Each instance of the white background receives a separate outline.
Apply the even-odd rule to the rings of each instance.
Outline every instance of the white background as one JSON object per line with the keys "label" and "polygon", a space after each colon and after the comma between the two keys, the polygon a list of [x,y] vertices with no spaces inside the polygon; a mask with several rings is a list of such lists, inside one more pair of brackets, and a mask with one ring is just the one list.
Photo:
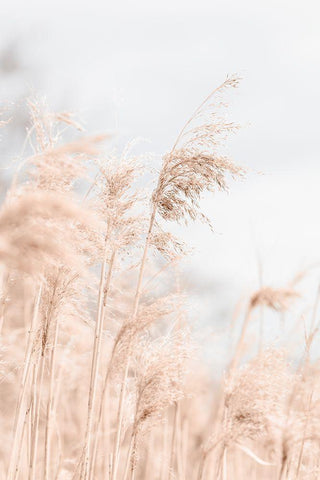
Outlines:
{"label": "white background", "polygon": [[[90,1],[82,2],[54,1],[5,2],[1,0],[0,47],[3,63],[16,59],[18,67],[4,68],[1,74],[0,99],[2,103],[23,98],[32,91],[45,93],[54,109],[75,110],[85,119],[89,131],[116,129],[126,138],[141,136],[150,140],[146,148],[160,154],[170,148],[179,130],[201,100],[229,74],[239,73],[243,78],[240,88],[232,97],[229,116],[243,125],[242,131],[229,142],[229,151],[235,161],[248,167],[250,171],[247,180],[231,185],[230,194],[219,194],[204,198],[204,208],[213,220],[216,232],[213,236],[204,226],[192,226],[186,234],[197,251],[186,266],[190,285],[194,284],[197,297],[193,307],[196,320],[208,324],[225,322],[238,297],[258,287],[258,256],[262,264],[264,284],[284,286],[299,270],[319,261],[320,230],[319,226],[320,174],[319,160],[320,56],[319,2],[273,0],[217,1]],[[317,269],[306,291],[312,300],[318,283]]]}

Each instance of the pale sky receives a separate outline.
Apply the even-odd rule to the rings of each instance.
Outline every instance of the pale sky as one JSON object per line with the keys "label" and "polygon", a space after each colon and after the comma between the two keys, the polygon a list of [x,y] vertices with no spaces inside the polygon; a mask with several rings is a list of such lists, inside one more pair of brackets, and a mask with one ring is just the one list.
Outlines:
{"label": "pale sky", "polygon": [[[205,198],[204,208],[213,220],[217,233],[213,235],[204,227],[197,225],[189,229],[187,235],[196,252],[187,267],[200,286],[196,312],[210,322],[213,315],[231,308],[237,297],[257,287],[257,251],[261,258],[265,282],[275,286],[284,284],[301,268],[319,261],[320,230],[318,209],[320,204],[319,127],[320,95],[320,5],[318,1],[251,0],[215,1],[92,1],[84,3],[73,1],[20,1],[0,2],[0,48],[4,50],[11,41],[15,46],[22,68],[15,73],[0,74],[0,102],[18,99],[32,90],[46,94],[54,109],[75,110],[85,119],[89,131],[116,129],[126,138],[143,137],[151,140],[146,148],[160,154],[170,148],[181,127],[201,100],[229,74],[238,73],[243,79],[241,86],[232,96],[228,115],[243,125],[242,131],[230,142],[229,150],[235,162],[247,166],[251,172],[245,181],[231,185],[230,193]],[[314,275],[311,296],[317,288],[318,269]]]}

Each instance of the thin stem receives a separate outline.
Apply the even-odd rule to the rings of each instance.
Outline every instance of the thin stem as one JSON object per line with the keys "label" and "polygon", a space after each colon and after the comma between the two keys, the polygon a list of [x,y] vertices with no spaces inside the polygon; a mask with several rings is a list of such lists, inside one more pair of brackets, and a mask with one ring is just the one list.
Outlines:
{"label": "thin stem", "polygon": [[189,429],[189,425],[188,420],[186,417],[183,422],[182,431],[182,446],[181,444],[182,452],[182,456],[181,467],[182,471],[181,472],[181,478],[184,480],[186,479],[188,464],[188,445]]}
{"label": "thin stem", "polygon": [[306,438],[306,434],[310,419],[312,399],[314,391],[313,387],[309,398],[307,416],[305,421],[303,433],[303,436],[300,448],[298,462],[295,479],[298,480],[301,466],[302,462],[304,447]]}
{"label": "thin stem", "polygon": [[25,415],[25,419],[23,424],[22,435],[21,433],[20,443],[18,451],[18,457],[16,462],[16,466],[14,476],[14,480],[16,480],[17,477],[19,472],[20,462],[22,451],[22,446],[24,435],[25,430],[28,422],[30,410],[31,408],[31,403],[30,405],[26,411]]}
{"label": "thin stem", "polygon": [[96,391],[97,387],[98,369],[100,357],[102,333],[103,321],[102,314],[103,310],[104,290],[107,248],[107,240],[111,225],[109,224],[105,242],[105,248],[103,261],[101,271],[99,287],[97,316],[95,326],[95,333],[91,365],[90,382],[90,386],[88,400],[87,418],[86,427],[84,451],[84,463],[83,467],[84,469],[82,477],[86,480],[89,476],[90,448],[92,428],[93,418],[93,410],[95,402]]}
{"label": "thin stem", "polygon": [[[122,379],[120,395],[117,417],[117,426],[116,437],[114,446],[113,463],[112,480],[116,480],[118,466],[120,442],[122,428],[123,414],[124,400],[127,380],[131,356],[131,340],[128,346],[128,350],[124,372],[123,379]],[[145,265],[153,227],[157,208],[155,203],[151,214],[149,226],[140,267],[135,295],[131,320],[133,322],[135,321],[138,311],[141,294],[142,283]]]}
{"label": "thin stem", "polygon": [[166,418],[166,421],[164,425],[162,435],[163,439],[162,444],[162,460],[161,465],[160,480],[165,480],[165,478],[167,471],[167,457],[168,437],[168,421]]}
{"label": "thin stem", "polygon": [[36,298],[30,329],[28,333],[27,347],[24,362],[24,368],[21,379],[19,396],[16,409],[14,429],[14,436],[9,465],[7,480],[12,480],[15,473],[18,469],[16,461],[17,453],[17,449],[21,442],[21,436],[23,432],[23,427],[24,417],[26,409],[24,405],[25,396],[32,365],[31,361],[36,339],[36,330],[39,308],[42,291],[42,286],[41,284]]}
{"label": "thin stem", "polygon": [[56,351],[58,336],[59,327],[58,323],[58,319],[56,319],[55,324],[53,348],[52,346],[50,365],[50,377],[49,396],[47,404],[47,412],[46,416],[47,420],[46,422],[45,439],[45,451],[44,474],[44,479],[48,480],[49,475],[50,463],[51,435],[52,425],[52,414],[54,385],[55,365],[56,355]]}
{"label": "thin stem", "polygon": [[43,351],[40,358],[40,373],[39,380],[38,393],[36,394],[38,375],[38,369],[36,364],[35,368],[35,372],[34,379],[36,399],[35,404],[35,414],[33,427],[32,440],[32,451],[29,476],[30,480],[35,480],[36,469],[37,451],[38,447],[39,427],[40,414],[41,404],[41,398],[44,374],[45,358]]}
{"label": "thin stem", "polygon": [[132,434],[131,436],[129,448],[127,453],[126,464],[124,473],[123,480],[127,480],[131,463],[131,459],[133,450],[134,442],[134,437]]}
{"label": "thin stem", "polygon": [[[99,337],[99,349],[97,354],[96,363],[96,377],[99,371],[100,357],[101,343],[102,337],[104,316],[107,300],[109,294],[110,288],[113,269],[117,251],[118,250],[114,249],[111,256],[108,272],[105,284],[103,291],[103,297],[101,317],[101,322],[98,333]],[[94,443],[92,451],[93,458],[91,464],[89,475],[89,479],[93,478],[94,472],[95,461],[97,450],[99,431],[102,417],[105,394],[107,386],[110,368],[107,368],[105,380],[102,393],[100,397],[99,415],[96,427],[96,434],[94,439]],[[97,377],[95,381],[97,383]]]}
{"label": "thin stem", "polygon": [[187,128],[198,114],[201,110],[202,108],[215,93],[220,90],[225,83],[224,81],[224,83],[213,90],[204,100],[197,108],[189,119],[185,124],[179,134],[170,153],[171,154],[173,153],[177,146],[180,140],[185,132]]}
{"label": "thin stem", "polygon": [[[171,450],[169,468],[168,477],[169,479],[174,478],[175,478],[174,471],[175,459],[176,451],[177,435],[179,416],[178,406],[178,402],[176,402],[174,406],[174,410],[173,429],[172,433]],[[179,479],[179,474],[178,477]]]}

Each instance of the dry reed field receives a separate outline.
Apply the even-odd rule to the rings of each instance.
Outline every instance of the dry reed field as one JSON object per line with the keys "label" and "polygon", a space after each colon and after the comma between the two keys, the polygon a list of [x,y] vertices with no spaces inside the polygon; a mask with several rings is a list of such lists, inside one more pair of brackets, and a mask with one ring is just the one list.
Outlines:
{"label": "dry reed field", "polygon": [[[52,113],[41,99],[29,100],[30,125],[22,153],[0,210],[1,301],[0,305],[1,353],[1,409],[0,478],[10,480],[116,480],[319,479],[320,401],[319,367],[310,352],[317,330],[317,298],[306,314],[311,317],[302,340],[303,355],[296,362],[287,350],[262,342],[257,349],[248,338],[249,326],[263,313],[271,311],[281,319],[299,298],[299,278],[279,289],[264,285],[245,300],[236,319],[238,323],[237,337],[222,378],[217,383],[203,364],[185,303],[184,280],[178,263],[188,252],[187,246],[170,232],[171,222],[201,221],[207,223],[210,236],[211,221],[201,211],[201,195],[207,191],[227,190],[229,179],[245,176],[245,170],[224,155],[224,145],[229,135],[236,132],[238,126],[226,120],[224,103],[229,91],[238,85],[237,77],[230,77],[209,95],[185,124],[171,150],[162,157],[162,164],[155,169],[149,154],[136,156],[134,142],[119,153],[109,146],[109,135],[87,136],[72,115]],[[1,140],[6,142],[6,123],[1,121]]]}

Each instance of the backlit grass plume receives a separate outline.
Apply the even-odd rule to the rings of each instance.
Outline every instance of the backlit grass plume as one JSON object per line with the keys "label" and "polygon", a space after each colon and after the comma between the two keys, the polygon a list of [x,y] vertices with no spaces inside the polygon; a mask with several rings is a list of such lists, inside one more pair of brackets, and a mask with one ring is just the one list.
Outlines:
{"label": "backlit grass plume", "polygon": [[215,105],[215,97],[223,93],[225,89],[237,87],[239,78],[230,77],[219,87],[213,91],[197,109],[181,131],[171,151],[164,156],[162,168],[159,175],[158,185],[153,195],[153,201],[161,216],[166,220],[187,221],[188,217],[192,220],[199,218],[204,218],[200,208],[199,202],[201,195],[204,191],[227,190],[227,174],[238,176],[244,173],[244,169],[236,165],[227,157],[221,153],[221,145],[227,135],[234,132],[238,127],[218,116],[214,109]]}

